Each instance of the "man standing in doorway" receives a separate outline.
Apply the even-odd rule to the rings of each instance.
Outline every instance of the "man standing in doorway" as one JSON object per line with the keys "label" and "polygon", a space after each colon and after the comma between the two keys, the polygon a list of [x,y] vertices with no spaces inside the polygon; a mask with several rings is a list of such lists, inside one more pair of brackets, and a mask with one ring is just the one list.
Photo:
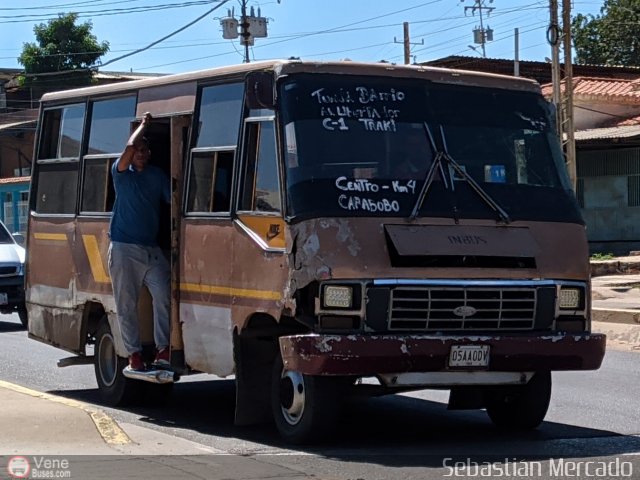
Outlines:
{"label": "man standing in doorway", "polygon": [[151,154],[148,141],[144,134],[152,119],[150,113],[145,113],[143,120],[130,137],[122,154],[112,167],[112,175],[116,195],[110,227],[109,267],[118,319],[125,347],[129,356],[128,369],[139,371],[147,370],[142,355],[137,309],[141,286],[146,285],[152,297],[156,354],[153,366],[167,368],[170,364],[169,340],[170,322],[169,318],[170,302],[170,266],[157,242],[162,202],[170,203],[170,181],[160,168],[148,164]]}

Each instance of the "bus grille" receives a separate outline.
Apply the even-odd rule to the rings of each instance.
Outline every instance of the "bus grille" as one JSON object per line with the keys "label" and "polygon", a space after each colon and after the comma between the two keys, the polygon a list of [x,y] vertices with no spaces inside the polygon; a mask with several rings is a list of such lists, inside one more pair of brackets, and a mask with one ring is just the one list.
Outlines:
{"label": "bus grille", "polygon": [[519,330],[533,329],[536,312],[536,288],[490,288],[413,287],[395,287],[391,292],[389,323],[389,330]]}

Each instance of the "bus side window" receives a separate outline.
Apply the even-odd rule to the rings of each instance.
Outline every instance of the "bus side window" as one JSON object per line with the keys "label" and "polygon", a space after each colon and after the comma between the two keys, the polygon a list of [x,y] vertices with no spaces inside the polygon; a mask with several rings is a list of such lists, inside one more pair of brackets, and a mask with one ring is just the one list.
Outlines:
{"label": "bus side window", "polygon": [[35,182],[32,199],[32,207],[37,213],[46,214],[74,214],[76,210],[79,156],[82,143],[85,108],[85,104],[73,104],[46,110],[43,115],[37,159],[34,174]]}
{"label": "bus side window", "polygon": [[64,163],[54,163],[38,165],[37,172],[37,192],[35,196],[35,212],[43,214],[75,214],[78,171],[78,162],[66,162]]}
{"label": "bus side window", "polygon": [[231,193],[234,161],[243,108],[244,83],[206,85],[200,91],[194,143],[189,159],[186,201],[186,214],[208,213],[229,214],[231,203]]}
{"label": "bus side window", "polygon": [[89,137],[87,153],[83,158],[81,212],[98,213],[111,212],[115,198],[115,194],[111,172],[111,165],[116,161],[126,144],[130,131],[130,124],[135,115],[136,99],[135,95],[96,101],[91,104],[91,118],[89,124]]}
{"label": "bus side window", "polygon": [[115,193],[113,185],[113,180],[110,173],[110,167],[112,163],[109,159],[85,159],[83,177],[83,183],[81,207],[81,212],[111,212],[115,197]]}
{"label": "bus side window", "polygon": [[61,159],[77,160],[79,156],[82,138],[85,109],[85,104],[74,104],[48,110],[44,112],[43,123],[38,160]]}
{"label": "bus side window", "polygon": [[255,122],[247,122],[246,127],[244,148],[245,154],[244,177],[242,186],[240,210],[266,212],[281,212],[281,204],[274,124],[272,121],[257,121]]}
{"label": "bus side window", "polygon": [[226,150],[216,151],[194,151],[191,160],[187,200],[187,213],[228,213],[230,209],[231,185],[234,151]]}

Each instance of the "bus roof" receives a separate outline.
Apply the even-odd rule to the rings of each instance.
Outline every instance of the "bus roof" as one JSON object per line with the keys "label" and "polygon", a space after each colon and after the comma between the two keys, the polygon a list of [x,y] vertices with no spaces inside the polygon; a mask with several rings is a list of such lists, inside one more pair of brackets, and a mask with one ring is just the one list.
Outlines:
{"label": "bus roof", "polygon": [[479,72],[418,65],[399,65],[388,63],[365,63],[348,61],[314,62],[295,60],[271,60],[215,68],[106,85],[80,88],[47,93],[42,97],[41,102],[54,102],[88,96],[104,95],[193,81],[229,77],[239,77],[253,71],[273,71],[278,76],[296,73],[326,73],[356,75],[367,75],[426,79],[437,82],[540,92],[539,84],[531,79]]}

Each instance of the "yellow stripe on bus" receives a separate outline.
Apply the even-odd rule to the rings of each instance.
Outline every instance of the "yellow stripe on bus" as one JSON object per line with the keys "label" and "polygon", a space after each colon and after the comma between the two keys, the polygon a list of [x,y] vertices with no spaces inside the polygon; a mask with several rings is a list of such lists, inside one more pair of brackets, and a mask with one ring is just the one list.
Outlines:
{"label": "yellow stripe on bus", "polygon": [[109,276],[105,271],[102,260],[96,237],[93,235],[82,235],[84,245],[87,255],[94,280],[98,283],[110,283],[111,281]]}
{"label": "yellow stripe on bus", "polygon": [[67,235],[65,234],[51,233],[34,233],[34,238],[38,240],[45,240],[66,241],[67,239]]}
{"label": "yellow stripe on bus", "polygon": [[235,288],[232,287],[207,285],[188,283],[181,283],[180,286],[181,291],[190,292],[214,294],[229,296],[235,296],[259,299],[264,300],[281,300],[282,296],[279,292],[259,290]]}

